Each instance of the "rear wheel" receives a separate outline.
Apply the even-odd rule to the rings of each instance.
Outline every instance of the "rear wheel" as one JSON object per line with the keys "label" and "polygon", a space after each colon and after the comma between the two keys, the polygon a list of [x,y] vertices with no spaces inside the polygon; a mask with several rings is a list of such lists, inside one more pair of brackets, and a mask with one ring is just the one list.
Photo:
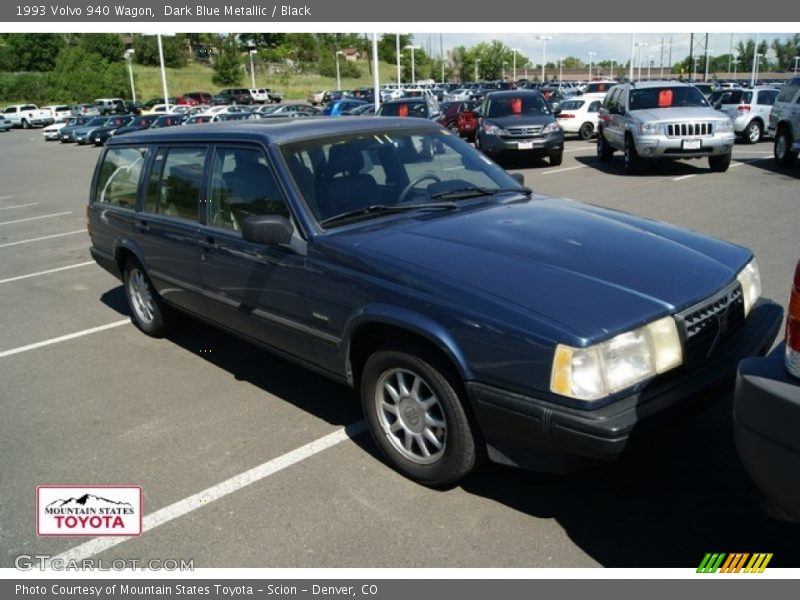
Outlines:
{"label": "rear wheel", "polygon": [[709,164],[711,171],[718,172],[723,172],[727,171],[730,165],[732,157],[732,152],[727,152],[729,153],[709,157]]}
{"label": "rear wheel", "polygon": [[131,310],[133,323],[145,333],[153,337],[162,337],[168,332],[170,324],[170,312],[156,292],[144,270],[136,259],[130,257],[125,264],[124,277],[124,289]]}
{"label": "rear wheel", "polygon": [[752,121],[747,127],[744,132],[743,138],[746,143],[750,144],[754,144],[760,141],[762,134],[762,127],[758,121]]}
{"label": "rear wheel", "polygon": [[598,130],[597,139],[597,156],[600,161],[607,163],[612,161],[614,151],[612,147],[608,145],[608,144],[604,137],[602,130]]}
{"label": "rear wheel", "polygon": [[629,174],[633,174],[638,173],[641,169],[642,160],[637,151],[632,137],[629,135],[625,137],[624,160],[625,171]]}
{"label": "rear wheel", "polygon": [[585,140],[589,140],[594,134],[594,125],[589,122],[583,124],[580,128],[578,132],[580,139]]}
{"label": "rear wheel", "polygon": [[21,122],[22,128],[25,129],[30,129],[31,127],[30,123],[25,119],[22,119]]}
{"label": "rear wheel", "polygon": [[788,128],[784,126],[776,134],[774,145],[774,156],[775,160],[779,165],[786,166],[790,166],[794,163],[798,156],[798,153],[790,151],[791,145],[791,139]]}
{"label": "rear wheel", "polygon": [[385,347],[370,356],[364,367],[361,385],[362,406],[373,438],[393,467],[406,476],[425,485],[440,487],[453,484],[471,471],[478,463],[479,452],[475,432],[466,413],[460,392],[461,386],[444,363],[421,348],[409,344]]}

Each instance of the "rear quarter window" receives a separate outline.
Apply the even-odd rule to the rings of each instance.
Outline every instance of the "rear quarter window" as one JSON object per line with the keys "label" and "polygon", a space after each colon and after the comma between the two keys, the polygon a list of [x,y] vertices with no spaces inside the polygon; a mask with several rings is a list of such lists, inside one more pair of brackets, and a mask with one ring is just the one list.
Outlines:
{"label": "rear quarter window", "polygon": [[146,148],[137,147],[135,148],[112,148],[106,154],[100,169],[95,196],[95,202],[134,210],[137,201],[140,178],[146,155]]}

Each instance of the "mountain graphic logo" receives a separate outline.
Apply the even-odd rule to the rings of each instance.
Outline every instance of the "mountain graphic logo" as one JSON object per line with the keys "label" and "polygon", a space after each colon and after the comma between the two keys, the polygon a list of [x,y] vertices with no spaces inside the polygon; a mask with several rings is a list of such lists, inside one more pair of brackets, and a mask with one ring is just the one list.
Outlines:
{"label": "mountain graphic logo", "polygon": [[118,502],[99,496],[92,494],[86,493],[79,497],[72,497],[65,499],[58,499],[51,502],[47,505],[47,508],[71,508],[75,507],[94,508],[109,506],[123,506],[132,508],[132,504],[128,502]]}

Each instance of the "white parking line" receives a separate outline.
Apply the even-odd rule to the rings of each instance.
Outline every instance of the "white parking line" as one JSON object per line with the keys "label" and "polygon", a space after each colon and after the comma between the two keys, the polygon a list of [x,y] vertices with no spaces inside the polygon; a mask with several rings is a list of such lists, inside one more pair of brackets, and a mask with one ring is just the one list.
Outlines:
{"label": "white parking line", "polygon": [[697,174],[688,174],[690,175],[686,175],[671,179],[673,180],[671,181],[679,181],[697,176]]}
{"label": "white parking line", "polygon": [[4,207],[0,207],[0,210],[8,210],[26,207],[38,205],[40,203],[36,202],[32,202],[34,203],[30,203],[18,205]]}
{"label": "white parking line", "polygon": [[86,229],[83,229],[64,233],[45,236],[23,240],[2,244],[0,244],[0,248],[8,247],[34,242],[56,238],[66,236],[73,235],[81,233],[86,233]]}
{"label": "white parking line", "polygon": [[593,146],[588,146],[584,147],[579,147],[575,148],[565,149],[564,152],[573,152],[586,151],[595,152],[596,148]]}
{"label": "white parking line", "polygon": [[0,280],[0,284],[12,282],[48,274],[82,267],[95,264],[94,260],[80,263],[33,273],[13,277]]}
{"label": "white parking line", "polygon": [[[143,534],[160,526],[203,507],[221,498],[270,476],[340,443],[353,438],[366,430],[366,423],[362,420],[331,433],[274,459],[260,465],[148,515],[143,519]],[[64,561],[81,560],[91,557],[134,538],[116,536],[112,537],[98,537],[77,546],[55,557]]]}
{"label": "white parking line", "polygon": [[579,169],[587,168],[589,165],[580,165],[578,166],[568,167],[559,169],[544,171],[541,175],[548,175],[561,172],[574,170]]}
{"label": "white parking line", "polygon": [[8,195],[4,196],[0,196],[0,201],[14,198],[14,196],[12,195]]}
{"label": "white parking line", "polygon": [[78,338],[121,326],[126,325],[131,323],[130,319],[125,319],[104,325],[76,332],[58,337],[0,352],[0,358],[4,358],[21,353]]}
{"label": "white parking line", "polygon": [[67,212],[54,213],[32,217],[25,218],[9,221],[4,222],[0,222],[0,226],[13,224],[42,219],[51,218],[72,214],[72,211],[65,211]]}

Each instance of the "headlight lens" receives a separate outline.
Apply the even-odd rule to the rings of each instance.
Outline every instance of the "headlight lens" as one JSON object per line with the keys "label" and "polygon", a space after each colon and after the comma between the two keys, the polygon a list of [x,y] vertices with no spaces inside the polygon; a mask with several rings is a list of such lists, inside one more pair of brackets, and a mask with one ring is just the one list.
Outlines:
{"label": "headlight lens", "polygon": [[733,132],[734,129],[732,120],[728,119],[729,120],[724,120],[717,123],[716,128],[716,133],[728,133]]}
{"label": "headlight lens", "polygon": [[580,400],[591,401],[610,395],[679,366],[683,363],[681,344],[676,323],[673,317],[668,316],[632,331],[621,334],[609,340],[587,348],[574,348],[560,343],[556,348],[552,370],[550,387],[552,392]]}
{"label": "headlight lens", "polygon": [[762,293],[762,289],[759,269],[756,261],[754,258],[737,276],[743,292],[745,318],[749,315],[750,311]]}
{"label": "headlight lens", "polygon": [[639,126],[639,130],[641,134],[648,135],[655,135],[660,133],[661,129],[660,124],[656,123],[641,123]]}
{"label": "headlight lens", "polygon": [[489,123],[484,123],[483,128],[485,134],[492,135],[502,135],[507,134],[505,130],[493,124]]}
{"label": "headlight lens", "polygon": [[544,134],[548,134],[558,132],[562,129],[561,128],[558,122],[552,122],[543,128],[543,132]]}

